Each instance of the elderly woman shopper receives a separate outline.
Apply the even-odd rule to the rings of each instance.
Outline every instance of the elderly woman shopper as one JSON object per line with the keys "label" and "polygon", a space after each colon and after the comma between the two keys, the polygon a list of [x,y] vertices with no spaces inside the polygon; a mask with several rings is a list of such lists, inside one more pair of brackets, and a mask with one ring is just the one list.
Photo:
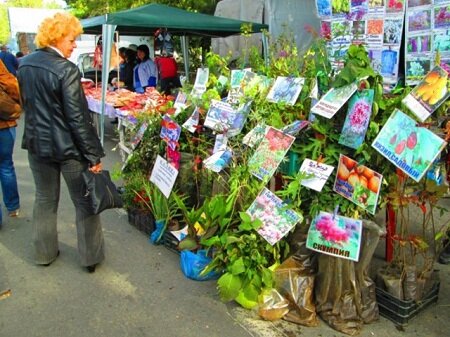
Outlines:
{"label": "elderly woman shopper", "polygon": [[85,195],[86,188],[81,173],[87,169],[95,173],[102,172],[101,157],[105,156],[96,132],[80,82],[80,74],[77,66],[68,60],[76,46],[76,37],[83,32],[79,20],[67,13],[57,13],[52,17],[45,19],[39,27],[35,40],[39,49],[22,59],[19,69],[18,75],[25,118],[25,126],[22,147],[28,150],[28,158],[36,189],[33,213],[32,238],[34,249],[34,257],[36,264],[48,266],[59,256],[57,224],[57,214],[60,192],[60,180],[61,174],[67,185],[76,213],[76,226],[78,238],[78,249],[82,266],[87,267],[87,272],[94,272],[97,264],[104,260],[104,241],[99,215],[94,215],[88,199]]}
{"label": "elderly woman shopper", "polygon": [[138,63],[134,69],[134,83],[135,91],[140,93],[144,92],[146,87],[156,87],[158,80],[158,71],[155,63],[150,59],[149,54],[149,49],[147,45],[139,45],[137,51]]}

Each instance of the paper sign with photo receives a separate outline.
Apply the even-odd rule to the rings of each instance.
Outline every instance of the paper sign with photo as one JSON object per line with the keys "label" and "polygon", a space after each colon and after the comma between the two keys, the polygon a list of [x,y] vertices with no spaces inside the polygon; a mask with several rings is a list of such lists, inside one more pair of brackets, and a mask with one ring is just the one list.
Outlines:
{"label": "paper sign with photo", "polygon": [[411,118],[406,115],[400,110],[396,109],[391,115],[380,132],[371,145],[383,156],[417,182],[422,178],[435,159],[443,149],[447,143],[425,127],[420,126]]}
{"label": "paper sign with photo", "polygon": [[309,188],[320,192],[334,169],[334,167],[326,164],[317,162],[310,159],[305,159],[300,168],[300,172],[305,173],[312,176],[308,178],[304,178],[301,182],[301,185],[305,186]]}
{"label": "paper sign with photo", "polygon": [[325,117],[329,119],[333,117],[337,112],[349,99],[354,93],[357,89],[357,83],[351,83],[351,84],[338,88],[333,88],[328,91],[319,101],[319,102],[312,107],[311,112]]}
{"label": "paper sign with photo", "polygon": [[359,261],[359,256],[361,243],[362,227],[362,221],[360,220],[341,216],[321,211],[317,217],[313,221],[309,229],[306,244],[306,248],[325,254],[355,261]]}
{"label": "paper sign with photo", "polygon": [[210,107],[208,111],[205,119],[204,126],[209,128],[215,131],[222,132],[226,132],[230,127],[232,122],[235,115],[235,111],[233,107],[229,103],[221,101],[215,100],[211,100]]}
{"label": "paper sign with photo", "polygon": [[218,173],[223,169],[228,166],[230,162],[232,157],[232,153],[230,149],[225,149],[227,150],[221,150],[216,152],[211,156],[207,158],[203,161],[204,166],[208,169],[212,170],[214,172]]}
{"label": "paper sign with photo", "polygon": [[375,214],[376,209],[381,186],[382,178],[381,174],[363,165],[359,165],[356,161],[346,156],[341,154],[339,159],[338,170],[333,190],[345,198],[348,199],[357,205],[365,209],[371,214]]}
{"label": "paper sign with photo", "polygon": [[200,116],[199,112],[198,107],[196,107],[193,112],[191,116],[183,123],[182,127],[186,129],[191,133],[194,133],[196,130],[200,120]]}
{"label": "paper sign with photo", "polygon": [[252,148],[255,146],[259,145],[262,140],[263,140],[265,135],[269,129],[269,127],[264,124],[259,124],[256,126],[244,136],[243,140],[243,144],[244,144]]}
{"label": "paper sign with photo", "polygon": [[448,74],[444,69],[439,66],[435,66],[424,78],[402,101],[418,118],[422,122],[428,118],[439,106],[447,100],[450,95],[448,88],[447,90]]}
{"label": "paper sign with photo", "polygon": [[295,137],[285,134],[283,132],[272,127],[269,127],[269,129],[260,143],[258,147],[249,161],[248,165],[250,166],[250,172],[261,180],[268,181],[272,176],[285,156],[295,139]]}
{"label": "paper sign with photo", "polygon": [[131,148],[134,150],[138,145],[142,139],[144,134],[148,127],[148,123],[144,122],[140,127],[138,131],[131,141]]}
{"label": "paper sign with photo", "polygon": [[349,101],[347,114],[342,131],[340,136],[339,143],[346,146],[356,149],[364,142],[365,135],[370,121],[374,92],[373,88],[367,90],[363,90],[354,94]]}
{"label": "paper sign with photo", "polygon": [[160,190],[166,198],[169,198],[171,192],[178,174],[178,170],[168,163],[165,159],[158,155],[155,162],[150,178],[150,181],[154,183]]}
{"label": "paper sign with photo", "polygon": [[209,76],[209,68],[205,67],[206,68],[198,68],[197,71],[196,78],[193,89],[192,90],[191,95],[195,97],[200,97],[206,90],[206,86],[208,82]]}
{"label": "paper sign with photo", "polygon": [[294,105],[295,104],[303,86],[304,82],[304,78],[285,77],[279,76],[276,80],[269,92],[267,98],[268,101],[277,103],[278,102],[283,102],[290,105]]}
{"label": "paper sign with photo", "polygon": [[232,104],[236,104],[238,102],[240,97],[244,94],[243,89],[243,80],[246,73],[246,72],[250,71],[250,68],[246,69],[237,69],[231,70],[230,89],[228,94],[227,101],[228,102]]}
{"label": "paper sign with photo", "polygon": [[163,140],[167,142],[168,146],[171,147],[172,150],[176,148],[181,132],[181,127],[167,115],[164,115],[162,120],[161,123],[161,129],[160,136]]}
{"label": "paper sign with photo", "polygon": [[280,240],[299,222],[303,221],[303,217],[290,209],[288,209],[285,203],[268,189],[264,188],[255,200],[250,206],[247,212],[253,219],[258,219],[262,221],[262,226],[257,230],[260,235],[272,245],[276,244]]}
{"label": "paper sign with photo", "polygon": [[216,137],[214,146],[213,151],[213,153],[215,153],[219,151],[226,150],[227,148],[228,137],[224,134],[217,134]]}
{"label": "paper sign with photo", "polygon": [[288,134],[292,136],[296,136],[299,132],[310,124],[310,122],[306,120],[297,120],[292,123],[284,127],[282,130],[285,134]]}
{"label": "paper sign with photo", "polygon": [[230,114],[228,124],[229,122],[229,128],[227,132],[227,136],[229,137],[233,137],[241,133],[247,119],[248,115],[250,111],[250,107],[253,101],[249,101],[249,102],[242,104]]}
{"label": "paper sign with photo", "polygon": [[174,116],[177,116],[181,111],[187,107],[187,94],[181,91],[179,91],[177,95],[176,99],[173,106],[176,110],[175,111]]}

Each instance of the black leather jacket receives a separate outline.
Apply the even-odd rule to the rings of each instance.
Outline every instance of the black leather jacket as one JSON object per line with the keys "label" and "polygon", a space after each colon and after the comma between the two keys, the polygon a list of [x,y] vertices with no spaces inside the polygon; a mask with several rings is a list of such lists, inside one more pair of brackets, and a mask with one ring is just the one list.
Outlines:
{"label": "black leather jacket", "polygon": [[63,161],[69,159],[86,160],[92,165],[98,164],[104,153],[90,114],[85,96],[80,83],[80,74],[76,65],[61,56],[54,50],[50,48],[42,48],[21,59],[18,76],[25,118],[25,128],[22,143],[22,147],[38,157],[56,161]]}

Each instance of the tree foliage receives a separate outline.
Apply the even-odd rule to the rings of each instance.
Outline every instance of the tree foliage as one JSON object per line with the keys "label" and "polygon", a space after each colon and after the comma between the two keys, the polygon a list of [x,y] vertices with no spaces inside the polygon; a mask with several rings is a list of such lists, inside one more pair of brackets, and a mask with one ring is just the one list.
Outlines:
{"label": "tree foliage", "polygon": [[216,6],[219,0],[99,0],[95,1],[89,0],[66,0],[75,15],[80,18],[85,18],[119,11],[131,8],[139,7],[146,4],[154,3],[158,3],[193,11],[209,14],[213,14]]}
{"label": "tree foliage", "polygon": [[62,7],[55,2],[49,2],[41,0],[6,0],[5,2],[0,4],[0,43],[7,43],[10,38],[10,33],[8,11],[7,9],[10,7],[31,8],[60,8]]}

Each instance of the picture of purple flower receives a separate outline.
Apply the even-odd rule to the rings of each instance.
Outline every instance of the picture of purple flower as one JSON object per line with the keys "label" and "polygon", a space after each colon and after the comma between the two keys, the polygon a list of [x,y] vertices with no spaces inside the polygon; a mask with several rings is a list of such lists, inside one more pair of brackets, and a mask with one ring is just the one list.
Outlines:
{"label": "picture of purple flower", "polygon": [[431,28],[431,9],[427,9],[425,10],[417,11],[409,13],[408,20],[408,28],[409,32],[424,30],[427,30]]}

